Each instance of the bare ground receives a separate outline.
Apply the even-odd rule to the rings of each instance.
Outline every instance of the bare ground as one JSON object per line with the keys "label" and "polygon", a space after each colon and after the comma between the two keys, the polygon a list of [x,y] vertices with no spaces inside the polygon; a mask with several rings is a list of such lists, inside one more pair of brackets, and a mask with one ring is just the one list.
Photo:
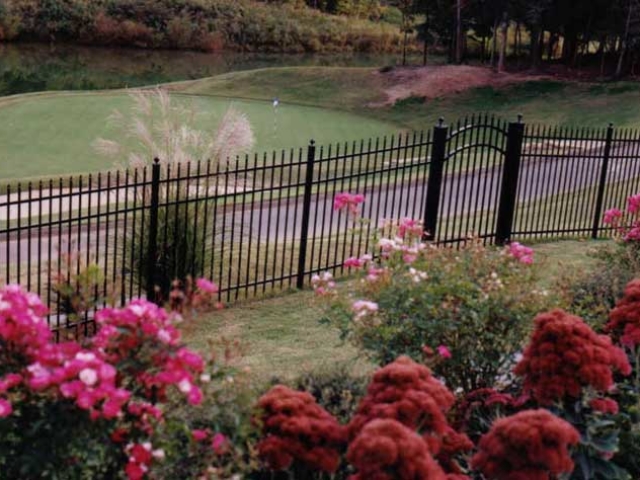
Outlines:
{"label": "bare ground", "polygon": [[384,89],[387,99],[383,102],[372,106],[380,106],[391,105],[400,100],[414,96],[432,99],[460,93],[473,88],[488,86],[502,86],[542,78],[542,76],[535,76],[525,73],[496,73],[491,68],[459,65],[448,65],[446,66],[431,66],[415,68],[396,68],[389,72],[376,72],[375,75],[379,76],[385,85]]}

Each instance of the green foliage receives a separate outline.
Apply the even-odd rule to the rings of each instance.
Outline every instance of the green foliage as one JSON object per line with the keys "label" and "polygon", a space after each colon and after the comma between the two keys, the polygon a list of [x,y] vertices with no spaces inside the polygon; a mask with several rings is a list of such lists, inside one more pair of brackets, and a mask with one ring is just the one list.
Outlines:
{"label": "green foliage", "polygon": [[[387,272],[374,282],[365,281],[355,284],[353,291],[341,295],[331,305],[327,313],[327,320],[339,328],[343,337],[361,348],[377,363],[385,365],[401,355],[408,355],[418,361],[427,359],[436,374],[445,379],[452,390],[461,389],[467,392],[483,387],[492,387],[498,377],[509,374],[515,353],[521,349],[532,320],[536,314],[555,305],[556,301],[551,295],[536,288],[537,268],[520,263],[503,251],[486,248],[479,242],[471,241],[459,250],[428,247],[413,264],[407,265],[397,259],[384,262]],[[353,300],[363,298],[376,302],[379,310],[373,317],[362,320],[354,319]],[[448,347],[452,358],[442,358],[435,352],[439,346]]]}
{"label": "green foliage", "polygon": [[109,439],[109,421],[91,421],[87,413],[73,406],[71,402],[34,398],[24,402],[19,416],[15,415],[4,418],[0,422],[0,477],[4,479],[35,478],[47,478],[83,480],[118,478],[123,460],[122,448]]}
{"label": "green foliage", "polygon": [[161,194],[161,203],[171,205],[158,208],[158,232],[156,240],[157,248],[153,253],[148,248],[150,224],[150,215],[146,215],[138,220],[127,233],[122,252],[125,257],[125,261],[133,266],[134,280],[146,289],[150,263],[154,264],[155,273],[154,282],[156,290],[155,297],[163,301],[167,301],[175,280],[184,284],[188,278],[197,278],[205,275],[205,269],[211,258],[212,235],[210,229],[206,232],[199,218],[204,210],[206,201],[179,205],[175,190]]}
{"label": "green foliage", "polygon": [[[22,40],[70,40],[88,44],[130,46],[145,48],[183,48],[207,51],[219,51],[225,48],[280,52],[353,51],[391,51],[399,46],[397,31],[390,25],[373,23],[366,19],[355,19],[323,14],[295,3],[268,4],[246,0],[183,0],[179,1],[133,0],[48,0],[34,4],[29,0],[15,0],[6,7],[7,12],[0,20],[0,31],[17,32],[12,36]],[[345,1],[334,2],[335,13],[369,18],[370,0]]]}
{"label": "green foliage", "polygon": [[293,382],[292,388],[308,392],[315,397],[316,401],[343,424],[349,421],[356,409],[360,400],[365,394],[368,381],[364,377],[354,375],[347,365],[342,364],[329,368],[323,368],[303,374]]}
{"label": "green foliage", "polygon": [[592,270],[566,273],[559,281],[559,288],[567,298],[568,310],[584,319],[588,323],[597,330],[601,330],[608,319],[609,312],[623,295],[625,287],[632,279],[640,275],[640,250],[635,243],[616,242],[615,244],[602,246],[593,251],[592,255],[597,259],[597,263]]}
{"label": "green foliage", "polygon": [[59,304],[59,312],[65,314],[73,320],[100,304],[102,299],[98,294],[104,290],[102,288],[105,281],[104,273],[99,265],[92,263],[82,267],[78,264],[79,271],[76,272],[75,263],[68,259],[65,263],[65,272],[59,272],[57,276],[57,282],[53,285],[53,289],[57,295],[57,301]]}
{"label": "green foliage", "polygon": [[[203,386],[204,402],[198,409],[191,408],[175,397],[167,409],[167,421],[162,433],[165,451],[173,458],[171,462],[158,463],[153,472],[160,478],[200,478],[209,466],[216,469],[216,478],[230,478],[234,475],[243,475],[256,470],[258,466],[254,453],[254,445],[258,438],[257,425],[252,421],[256,397],[245,373],[232,366],[237,357],[244,355],[241,345],[237,342],[231,342],[223,338],[209,343],[211,354],[211,379]],[[212,438],[215,434],[223,435],[225,439],[223,451],[217,452],[211,448],[211,438],[203,442],[194,442],[192,435],[193,430],[207,431]]]}

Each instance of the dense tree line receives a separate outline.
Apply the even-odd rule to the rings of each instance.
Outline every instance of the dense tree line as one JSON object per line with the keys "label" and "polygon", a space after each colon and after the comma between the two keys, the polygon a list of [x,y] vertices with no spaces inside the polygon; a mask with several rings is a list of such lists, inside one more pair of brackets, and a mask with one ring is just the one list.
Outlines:
{"label": "dense tree line", "polygon": [[570,67],[598,63],[603,74],[608,67],[618,75],[634,70],[640,58],[640,0],[391,0],[394,4],[413,20],[426,48],[430,45],[447,49],[451,61],[458,63],[471,56],[490,62],[501,71],[508,55],[527,58],[532,68],[538,68],[543,61],[561,62]]}

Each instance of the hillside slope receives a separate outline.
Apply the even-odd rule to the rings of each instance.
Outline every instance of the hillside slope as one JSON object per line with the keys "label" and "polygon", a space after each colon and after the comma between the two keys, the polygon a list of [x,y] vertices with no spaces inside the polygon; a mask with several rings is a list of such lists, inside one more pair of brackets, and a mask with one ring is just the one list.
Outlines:
{"label": "hillside slope", "polygon": [[85,44],[150,48],[169,48],[217,51],[224,49],[271,52],[386,52],[398,49],[402,41],[397,27],[384,22],[375,22],[337,15],[330,15],[302,6],[281,5],[248,0],[91,0],[50,0],[39,2],[28,0],[13,0],[9,2],[0,2],[0,40],[33,40],[50,42],[65,41]]}

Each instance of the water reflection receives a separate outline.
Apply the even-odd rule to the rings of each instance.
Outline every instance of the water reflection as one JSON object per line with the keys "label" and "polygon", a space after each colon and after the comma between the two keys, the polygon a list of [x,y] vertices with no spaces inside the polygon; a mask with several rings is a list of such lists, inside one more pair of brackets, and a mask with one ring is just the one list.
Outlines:
{"label": "water reflection", "polygon": [[233,71],[282,66],[381,66],[395,64],[399,59],[397,55],[342,54],[338,55],[307,55],[257,54],[230,52],[214,54],[183,51],[154,51],[130,49],[86,47],[59,45],[51,46],[40,44],[0,44],[0,96],[23,93],[53,90],[88,90],[131,87],[206,77]]}

